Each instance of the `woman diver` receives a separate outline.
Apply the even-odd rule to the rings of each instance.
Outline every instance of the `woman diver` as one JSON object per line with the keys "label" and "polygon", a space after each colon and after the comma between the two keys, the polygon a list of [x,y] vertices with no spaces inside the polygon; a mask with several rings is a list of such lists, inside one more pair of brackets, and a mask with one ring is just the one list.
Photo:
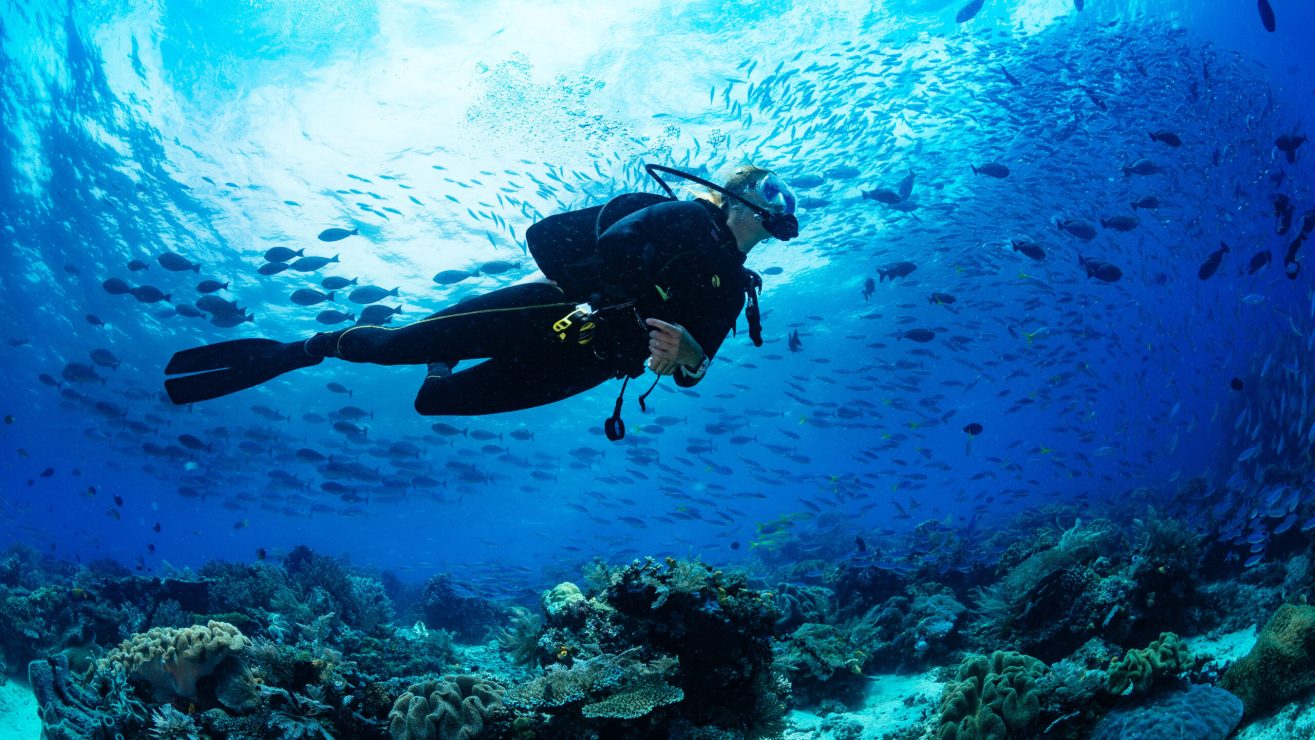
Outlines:
{"label": "woman diver", "polygon": [[[641,376],[645,362],[659,376],[671,375],[682,388],[697,384],[747,302],[751,339],[761,345],[756,296],[762,280],[742,266],[750,249],[770,237],[787,240],[797,236],[796,198],[784,180],[770,171],[746,164],[735,167],[723,186],[666,167],[646,166],[669,196],[630,192],[599,206],[551,216],[531,226],[525,235],[530,250],[549,282],[517,284],[468,299],[415,323],[399,327],[360,325],[288,343],[262,339],[235,340],[179,351],[165,368],[167,394],[176,405],[208,400],[254,386],[289,371],[318,364],[326,357],[384,365],[425,364],[430,368],[414,404],[422,415],[483,415],[549,404],[592,388],[611,378]],[[705,187],[693,200],[679,201],[658,171],[693,181]],[[620,399],[607,426],[608,437],[621,438]],[[457,361],[483,358],[483,362],[453,373]]]}

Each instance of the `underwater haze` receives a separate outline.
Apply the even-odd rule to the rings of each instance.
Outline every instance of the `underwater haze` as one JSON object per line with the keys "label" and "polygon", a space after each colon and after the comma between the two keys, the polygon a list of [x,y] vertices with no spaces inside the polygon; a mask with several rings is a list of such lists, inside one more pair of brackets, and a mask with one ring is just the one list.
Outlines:
{"label": "underwater haze", "polygon": [[[1224,737],[1299,710],[1315,680],[1264,651],[1266,643],[1313,626],[1315,511],[1315,293],[1305,240],[1315,226],[1309,122],[1315,114],[1315,6],[1301,0],[813,0],[607,2],[0,0],[0,353],[3,370],[0,667],[32,684],[49,737],[84,737],[92,726],[167,737],[645,737],[1126,737],[1157,717],[1193,717],[1154,737]],[[658,188],[643,168],[654,163],[717,180],[743,161],[774,170],[799,193],[800,237],[758,246],[745,265],[763,275],[761,348],[741,321],[694,389],[662,380],[641,410],[642,377],[624,400],[625,439],[604,436],[620,380],[547,407],[483,417],[421,417],[412,405],[426,368],[324,362],[224,398],[176,407],[163,392],[164,367],[177,350],[247,336],[292,341],[357,323],[402,326],[470,297],[536,277],[525,230],[543,217]],[[222,645],[233,661],[195,666],[187,681],[150,674],[152,629]],[[963,687],[972,675],[1028,698],[1005,709]],[[899,677],[922,676],[883,713],[873,692]],[[69,670],[88,681],[78,702],[52,689]]]}

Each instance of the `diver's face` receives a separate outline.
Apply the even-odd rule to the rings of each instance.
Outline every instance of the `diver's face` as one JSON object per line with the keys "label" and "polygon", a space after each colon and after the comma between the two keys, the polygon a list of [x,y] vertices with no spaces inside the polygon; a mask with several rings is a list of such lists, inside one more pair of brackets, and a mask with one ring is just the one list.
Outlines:
{"label": "diver's face", "polygon": [[[747,254],[750,249],[770,236],[763,226],[759,217],[755,212],[742,204],[733,202],[729,208],[727,219],[729,225],[737,240],[737,244],[740,251]],[[759,199],[748,193],[745,198],[756,203]]]}

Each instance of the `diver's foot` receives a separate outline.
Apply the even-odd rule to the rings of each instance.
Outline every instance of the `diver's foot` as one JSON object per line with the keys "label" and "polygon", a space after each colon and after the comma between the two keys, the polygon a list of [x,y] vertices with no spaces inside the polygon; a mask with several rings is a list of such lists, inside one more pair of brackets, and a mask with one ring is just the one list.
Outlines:
{"label": "diver's foot", "polygon": [[453,365],[446,362],[438,361],[427,363],[427,378],[445,378],[451,375],[453,370]]}

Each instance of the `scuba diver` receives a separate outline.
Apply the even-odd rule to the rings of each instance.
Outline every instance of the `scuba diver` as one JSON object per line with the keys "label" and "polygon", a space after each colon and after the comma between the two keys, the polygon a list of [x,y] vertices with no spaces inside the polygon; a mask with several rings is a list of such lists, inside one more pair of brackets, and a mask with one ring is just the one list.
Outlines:
{"label": "scuba diver", "polygon": [[[761,346],[758,301],[762,278],[742,265],[751,249],[771,236],[786,241],[798,235],[795,195],[779,175],[748,164],[735,167],[723,186],[686,173],[653,164],[645,167],[668,194],[626,193],[602,205],[546,217],[526,230],[528,248],[548,282],[521,283],[469,298],[426,318],[401,327],[359,325],[288,343],[265,339],[233,340],[176,352],[165,369],[167,394],[178,405],[216,398],[263,383],[286,372],[319,364],[326,358],[384,365],[427,364],[428,373],[414,401],[421,415],[485,415],[548,404],[588,390],[611,378],[626,378],[604,431],[613,441],[625,436],[620,411],[627,382],[643,374],[645,363],[659,378],[671,374],[679,387],[698,384],[744,307],[752,340]],[[659,171],[706,187],[691,200],[679,200]],[[458,361],[486,358],[482,363],[454,372]]]}

